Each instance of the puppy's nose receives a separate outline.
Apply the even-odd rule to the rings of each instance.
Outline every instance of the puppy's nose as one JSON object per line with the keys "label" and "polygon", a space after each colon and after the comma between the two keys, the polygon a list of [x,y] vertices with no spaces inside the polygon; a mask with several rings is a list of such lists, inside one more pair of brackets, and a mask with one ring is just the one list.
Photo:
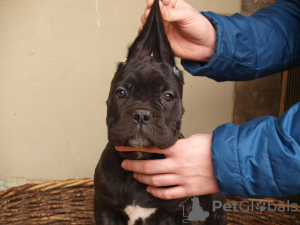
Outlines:
{"label": "puppy's nose", "polygon": [[150,111],[143,109],[139,109],[134,111],[133,116],[134,121],[135,121],[141,124],[144,123],[144,124],[150,122],[152,118],[152,116],[150,112]]}

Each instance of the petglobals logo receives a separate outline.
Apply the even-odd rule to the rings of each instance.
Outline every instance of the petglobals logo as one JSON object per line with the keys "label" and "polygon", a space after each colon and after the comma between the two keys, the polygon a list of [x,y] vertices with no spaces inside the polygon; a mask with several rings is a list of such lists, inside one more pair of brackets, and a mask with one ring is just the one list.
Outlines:
{"label": "petglobals logo", "polygon": [[[212,205],[212,209],[210,212],[206,211],[200,206],[200,202],[198,197],[189,197],[179,205],[183,211],[183,218],[182,222],[187,223],[195,221],[206,221],[207,218],[213,216],[217,219],[226,219],[226,215],[222,216],[213,214],[219,210],[222,210],[226,212],[236,212],[240,211],[245,212],[253,212],[252,216],[257,214],[254,212],[260,212],[257,218],[266,219],[262,213],[267,211],[268,219],[273,219],[272,214],[268,214],[271,212],[283,212],[283,216],[285,212],[298,212],[298,207],[296,203],[290,204],[289,200],[284,203],[280,202],[280,203],[269,200],[250,200],[250,199],[242,201],[232,201],[225,203],[217,200],[213,200]],[[251,219],[251,215],[250,217],[248,213],[248,217],[240,216],[244,219]],[[290,215],[283,218],[296,219]]]}
{"label": "petglobals logo", "polygon": [[209,217],[209,213],[208,211],[204,211],[200,205],[199,198],[197,197],[189,197],[183,202],[179,205],[183,210],[183,218],[184,218],[182,222],[185,223],[187,223],[195,221],[204,221]]}
{"label": "petglobals logo", "polygon": [[222,209],[227,212],[234,211],[241,211],[245,212],[254,211],[259,211],[264,212],[262,211],[273,212],[277,211],[282,212],[297,212],[298,208],[296,203],[294,203],[290,204],[289,199],[286,204],[280,203],[277,204],[269,200],[262,201],[258,201],[250,200],[251,201],[243,200],[245,201],[237,202],[233,201],[232,203],[228,203],[222,204],[222,202],[220,201],[213,201],[213,209],[214,213],[217,209],[223,208]]}

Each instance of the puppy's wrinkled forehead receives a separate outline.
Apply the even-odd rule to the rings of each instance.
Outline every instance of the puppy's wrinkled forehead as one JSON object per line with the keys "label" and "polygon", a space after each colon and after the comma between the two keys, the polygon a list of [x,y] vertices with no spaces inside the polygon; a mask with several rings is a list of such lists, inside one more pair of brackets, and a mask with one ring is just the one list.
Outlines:
{"label": "puppy's wrinkled forehead", "polygon": [[161,91],[169,90],[178,91],[179,95],[178,97],[182,97],[182,88],[183,82],[181,75],[183,75],[174,73],[174,69],[170,65],[158,62],[150,56],[148,56],[141,60],[122,65],[118,70],[115,75],[112,89],[116,89],[119,87],[123,87],[127,89],[133,89],[131,88],[140,89],[151,93],[150,91],[154,92],[159,89]]}

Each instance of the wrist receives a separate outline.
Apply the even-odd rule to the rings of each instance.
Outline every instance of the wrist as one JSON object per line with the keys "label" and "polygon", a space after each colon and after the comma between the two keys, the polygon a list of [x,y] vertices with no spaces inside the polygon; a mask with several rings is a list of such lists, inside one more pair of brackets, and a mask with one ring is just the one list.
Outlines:
{"label": "wrist", "polygon": [[217,32],[215,28],[208,19],[204,16],[203,15],[206,25],[205,34],[206,34],[203,38],[205,41],[204,45],[206,50],[207,51],[203,54],[202,55],[202,60],[197,60],[203,62],[207,62],[210,60],[216,49],[217,37]]}
{"label": "wrist", "polygon": [[208,40],[211,42],[207,45],[209,46],[208,48],[208,52],[206,58],[204,62],[208,62],[211,58],[215,51],[216,47],[217,38],[217,34],[215,29],[212,25],[211,27],[211,35],[209,36],[211,36]]}

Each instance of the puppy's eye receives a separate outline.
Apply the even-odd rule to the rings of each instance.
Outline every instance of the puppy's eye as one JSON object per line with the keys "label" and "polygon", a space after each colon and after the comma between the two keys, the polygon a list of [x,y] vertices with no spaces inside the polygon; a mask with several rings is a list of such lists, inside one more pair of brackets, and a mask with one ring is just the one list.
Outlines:
{"label": "puppy's eye", "polygon": [[164,98],[165,100],[170,102],[174,100],[174,98],[173,94],[169,93],[165,93],[164,96]]}
{"label": "puppy's eye", "polygon": [[120,99],[126,97],[126,94],[125,90],[121,89],[117,89],[119,90],[116,90],[115,94],[116,98]]}

